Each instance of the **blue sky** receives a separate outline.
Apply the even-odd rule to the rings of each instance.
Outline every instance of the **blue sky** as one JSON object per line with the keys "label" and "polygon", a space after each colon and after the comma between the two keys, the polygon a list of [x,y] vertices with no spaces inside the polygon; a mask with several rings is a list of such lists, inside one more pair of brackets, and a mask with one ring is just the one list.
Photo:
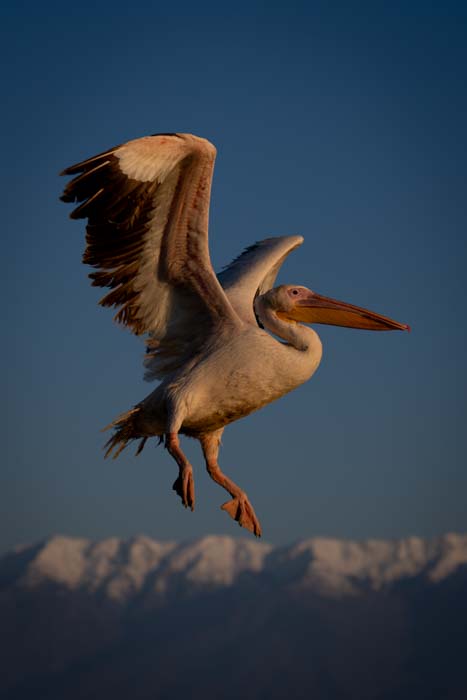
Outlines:
{"label": "blue sky", "polygon": [[315,535],[364,538],[435,534],[467,528],[466,391],[466,118],[467,12],[464,3],[373,2],[241,3],[231,5],[179,2],[170,10],[166,3],[81,3],[74,8],[48,2],[40,5],[18,2],[3,11],[3,200],[6,399],[2,407],[6,456],[2,472],[0,549],[38,539],[55,532],[91,537],[144,533],[162,539],[187,539],[208,533],[245,534],[218,508],[227,498],[207,477],[196,442],[185,441],[196,471],[197,507],[193,514],[184,510],[171,488],[177,469],[164,450],[150,445],[136,461],[128,451],[115,462],[103,461],[101,427],[152,390],[142,379],[142,342],[112,324],[111,313],[96,306],[100,294],[89,285],[82,259],[84,224],[68,220],[68,208],[57,200],[64,182],[57,175],[64,167],[128,139],[157,132],[186,131],[211,139],[218,149],[211,212],[210,235],[213,262],[217,270],[251,242],[273,235],[302,234],[306,243],[284,264],[279,281],[300,284],[411,323],[413,333],[374,333],[319,326],[325,354],[319,372],[301,389],[226,430],[220,464],[248,493],[261,520],[265,540],[280,543]]}

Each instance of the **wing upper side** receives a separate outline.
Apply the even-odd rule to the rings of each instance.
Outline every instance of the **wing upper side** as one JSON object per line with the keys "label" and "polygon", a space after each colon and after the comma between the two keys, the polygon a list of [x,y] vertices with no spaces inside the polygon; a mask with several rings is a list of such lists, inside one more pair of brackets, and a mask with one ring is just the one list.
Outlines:
{"label": "wing upper side", "polygon": [[62,175],[76,175],[68,184],[61,198],[64,202],[76,202],[80,204],[71,214],[71,219],[87,218],[86,237],[87,246],[82,260],[98,269],[90,275],[93,285],[112,289],[99,303],[117,308],[116,320],[127,326],[136,334],[151,333],[153,353],[165,354],[171,367],[175,366],[219,324],[241,324],[217,279],[211,265],[208,244],[208,222],[210,193],[216,150],[209,141],[187,134],[163,134],[137,139],[111,149],[66,169]]}

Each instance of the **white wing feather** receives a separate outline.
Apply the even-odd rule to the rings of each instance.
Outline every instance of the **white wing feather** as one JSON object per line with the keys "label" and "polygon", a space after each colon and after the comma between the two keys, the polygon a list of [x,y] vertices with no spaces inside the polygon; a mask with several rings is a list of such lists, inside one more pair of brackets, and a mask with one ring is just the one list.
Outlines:
{"label": "white wing feather", "polygon": [[215,275],[210,260],[208,245],[208,219],[211,183],[216,151],[208,141],[188,134],[161,134],[128,142],[66,169],[63,174],[77,176],[66,187],[62,199],[67,202],[83,202],[71,214],[72,218],[87,218],[87,245],[83,261],[99,269],[91,277],[95,286],[110,287],[112,291],[101,300],[101,305],[118,307],[116,320],[126,325],[137,334],[150,333],[152,355],[152,375],[158,377],[184,362],[188,352],[195,353],[209,335],[223,325],[241,325],[241,321],[233,309]]}
{"label": "white wing feather", "polygon": [[241,319],[247,322],[256,323],[253,304],[254,298],[259,294],[263,294],[273,287],[278,272],[285,259],[292,251],[303,243],[303,236],[286,236],[271,238],[258,242],[247,249],[217,276],[232,306]]}

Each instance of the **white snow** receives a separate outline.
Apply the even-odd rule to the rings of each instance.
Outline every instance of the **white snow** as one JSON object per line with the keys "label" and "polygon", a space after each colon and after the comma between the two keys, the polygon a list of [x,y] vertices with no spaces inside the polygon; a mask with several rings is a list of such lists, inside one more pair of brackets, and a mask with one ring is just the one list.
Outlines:
{"label": "white snow", "polygon": [[[49,539],[25,566],[18,583],[26,588],[51,583],[73,589],[80,588],[90,592],[101,592],[113,600],[122,602],[137,594],[145,587],[157,595],[165,594],[182,586],[186,593],[204,588],[232,586],[245,571],[273,576],[287,586],[310,590],[329,596],[355,595],[367,588],[379,589],[402,579],[423,576],[433,583],[438,583],[467,563],[467,535],[448,534],[431,540],[413,537],[397,540],[369,540],[360,542],[319,537],[303,541],[289,547],[275,548],[269,544],[247,539],[235,539],[230,537],[210,536],[186,543],[162,542],[143,536],[125,540],[110,538],[98,542],[58,535]],[[18,556],[28,548],[16,548]]]}

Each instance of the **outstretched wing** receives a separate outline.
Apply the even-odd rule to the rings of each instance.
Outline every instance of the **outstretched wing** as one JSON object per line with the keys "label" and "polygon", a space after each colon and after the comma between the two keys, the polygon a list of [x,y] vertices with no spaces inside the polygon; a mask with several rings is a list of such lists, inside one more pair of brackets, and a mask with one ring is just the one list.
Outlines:
{"label": "outstretched wing", "polygon": [[256,243],[248,248],[218,275],[218,279],[225,291],[232,306],[241,319],[250,323],[256,323],[253,303],[256,296],[264,293],[271,289],[281,266],[288,254],[303,243],[303,236],[286,236],[266,239]]}
{"label": "outstretched wing", "polygon": [[157,377],[178,366],[204,342],[205,337],[221,324],[239,324],[240,320],[230,304],[212,268],[208,246],[208,220],[211,184],[216,150],[209,141],[189,134],[161,134],[130,141],[68,168],[61,174],[77,176],[66,186],[61,199],[66,202],[79,202],[79,206],[71,213],[71,219],[87,218],[86,236],[87,246],[82,261],[98,269],[90,275],[93,285],[112,289],[99,303],[117,308],[116,320],[127,326],[136,334],[149,333],[154,360],[153,376]]}

